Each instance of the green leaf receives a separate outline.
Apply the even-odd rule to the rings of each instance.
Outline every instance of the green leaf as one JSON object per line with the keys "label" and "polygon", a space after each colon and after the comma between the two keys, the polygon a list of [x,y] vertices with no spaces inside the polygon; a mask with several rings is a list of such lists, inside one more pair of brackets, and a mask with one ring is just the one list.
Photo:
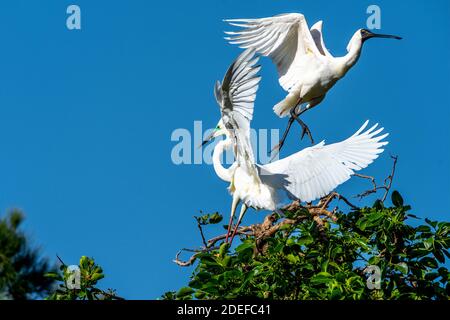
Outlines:
{"label": "green leaf", "polygon": [[438,267],[438,264],[434,258],[429,257],[425,257],[420,260],[420,263],[426,266],[434,269]]}
{"label": "green leaf", "polygon": [[372,213],[367,216],[368,221],[372,224],[370,225],[374,225],[374,223],[378,221],[382,218],[383,218],[384,214],[382,211],[377,211]]}
{"label": "green leaf", "polygon": [[230,264],[232,257],[230,256],[225,256],[222,261],[221,264],[224,267],[228,267]]}
{"label": "green leaf", "polygon": [[196,278],[200,280],[201,281],[205,281],[211,278],[211,274],[207,272],[201,271],[196,274]]}
{"label": "green leaf", "polygon": [[45,273],[44,276],[45,277],[53,279],[60,281],[64,281],[63,280],[62,276],[54,272],[48,272],[50,273]]}
{"label": "green leaf", "polygon": [[280,226],[279,229],[280,230],[289,230],[293,228],[294,227],[290,224],[284,224]]}
{"label": "green leaf", "polygon": [[104,275],[100,273],[94,273],[91,278],[91,280],[96,281],[100,280],[100,279],[104,278]]}
{"label": "green leaf", "polygon": [[434,228],[436,228],[437,224],[437,221],[433,221],[427,218],[426,217],[425,221]]}
{"label": "green leaf", "polygon": [[188,295],[192,295],[194,292],[194,290],[192,288],[188,287],[184,287],[182,288],[178,291],[176,295],[180,298],[188,296]]}
{"label": "green leaf", "polygon": [[429,226],[423,225],[421,225],[416,228],[416,232],[426,233],[431,232],[431,228]]}
{"label": "green leaf", "polygon": [[198,289],[202,288],[203,284],[203,283],[196,278],[196,279],[191,280],[188,285],[189,285],[189,287],[193,288]]}
{"label": "green leaf", "polygon": [[206,295],[206,293],[202,291],[196,291],[194,295],[195,298],[200,300],[204,298]]}
{"label": "green leaf", "polygon": [[409,254],[411,258],[414,258],[421,257],[425,256],[429,254],[429,251],[424,249],[416,249],[418,248],[411,250],[410,254]]}
{"label": "green leaf", "polygon": [[434,242],[434,239],[431,237],[423,241],[424,246],[426,250],[430,250],[433,246]]}
{"label": "green leaf", "polygon": [[223,220],[223,216],[216,212],[217,213],[212,214],[209,218],[209,223],[211,224],[215,224],[219,223]]}
{"label": "green leaf", "polygon": [[298,262],[299,261],[299,257],[296,255],[290,254],[289,253],[286,257],[288,261],[289,261],[294,264]]}
{"label": "green leaf", "polygon": [[254,244],[255,243],[249,242],[245,242],[241,244],[234,250],[238,253],[242,252],[243,251],[251,249],[253,252]]}
{"label": "green leaf", "polygon": [[441,250],[439,249],[435,249],[433,252],[433,254],[437,260],[441,263],[445,263],[445,258]]}
{"label": "green leaf", "polygon": [[219,256],[223,258],[227,252],[229,247],[230,247],[230,244],[226,242],[222,243],[219,249]]}
{"label": "green leaf", "polygon": [[90,260],[88,257],[84,256],[83,255],[80,259],[80,260],[79,264],[81,268],[87,268],[89,263],[89,259]]}
{"label": "green leaf", "polygon": [[428,281],[433,281],[441,275],[437,272],[430,272],[432,273],[428,273],[425,275],[425,279]]}
{"label": "green leaf", "polygon": [[383,210],[384,206],[383,202],[379,199],[377,199],[374,203],[372,207],[377,210]]}
{"label": "green leaf", "polygon": [[408,265],[406,263],[402,262],[403,263],[399,263],[394,266],[394,268],[404,274],[408,274]]}
{"label": "green leaf", "polygon": [[363,249],[368,251],[369,247],[367,243],[367,240],[364,240],[360,238],[357,238],[353,240]]}
{"label": "green leaf", "polygon": [[308,235],[304,235],[300,237],[297,241],[298,244],[301,245],[308,245],[315,241],[314,240],[312,237],[313,236]]}
{"label": "green leaf", "polygon": [[220,267],[220,266],[216,260],[216,259],[211,256],[203,256],[205,257],[201,257],[201,263],[205,265],[207,267]]}
{"label": "green leaf", "polygon": [[333,280],[332,275],[327,272],[319,272],[319,273],[313,276],[310,281],[311,281],[312,284],[326,284]]}
{"label": "green leaf", "polygon": [[364,231],[366,229],[368,222],[367,218],[365,217],[364,217],[360,219],[356,222],[356,226],[362,231]]}
{"label": "green leaf", "polygon": [[379,258],[381,257],[376,256],[372,256],[368,261],[369,264],[372,265],[378,265],[381,259]]}
{"label": "green leaf", "polygon": [[403,207],[403,204],[404,202],[402,197],[398,191],[393,191],[391,195],[392,203],[393,203],[395,207]]}

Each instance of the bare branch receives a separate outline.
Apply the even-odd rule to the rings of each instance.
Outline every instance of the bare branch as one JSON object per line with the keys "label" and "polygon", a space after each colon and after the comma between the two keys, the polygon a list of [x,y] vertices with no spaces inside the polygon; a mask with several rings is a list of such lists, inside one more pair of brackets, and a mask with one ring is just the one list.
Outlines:
{"label": "bare branch", "polygon": [[323,207],[324,209],[328,207],[331,201],[335,199],[344,201],[345,203],[353,209],[358,209],[360,208],[353,204],[345,197],[336,192],[331,192],[329,195],[321,199],[327,198],[326,199],[323,205]]}
{"label": "bare branch", "polygon": [[[192,265],[195,261],[200,253],[203,253],[218,249],[218,247],[208,247],[210,248],[196,249],[192,249],[184,248],[178,251],[175,258],[173,262],[180,266],[184,266],[183,267]],[[188,260],[184,261],[180,260],[179,258],[181,254],[183,251],[190,252],[195,252]]]}
{"label": "bare branch", "polygon": [[365,175],[357,173],[352,174],[357,177],[359,177],[365,179],[371,180],[371,184],[372,183],[374,188],[378,187],[377,186],[375,180],[376,179],[372,176]]}
{"label": "bare branch", "polygon": [[197,257],[198,253],[195,254],[190,257],[187,261],[183,261],[179,260],[179,258],[180,254],[184,251],[182,248],[181,250],[177,252],[175,259],[172,261],[178,265],[183,267],[190,266],[194,263]]}
{"label": "bare branch", "polygon": [[385,190],[385,192],[381,200],[383,203],[386,199],[388,195],[392,185],[393,180],[395,173],[398,156],[393,156],[391,155],[392,160],[393,158],[393,163],[390,175],[384,179],[384,184],[380,186],[379,187],[376,183],[375,177],[358,174],[354,174],[355,176],[371,180],[372,184],[373,184],[373,188],[365,191],[355,196],[356,197],[361,199],[371,194],[376,193],[380,190]]}
{"label": "bare branch", "polygon": [[[386,190],[384,195],[381,201],[384,202],[386,199],[389,192],[391,188],[395,173],[397,161],[398,161],[398,156],[392,156],[391,154],[391,158],[393,159],[393,164],[392,168],[391,173],[385,180]],[[388,181],[388,183],[386,186],[386,182]]]}

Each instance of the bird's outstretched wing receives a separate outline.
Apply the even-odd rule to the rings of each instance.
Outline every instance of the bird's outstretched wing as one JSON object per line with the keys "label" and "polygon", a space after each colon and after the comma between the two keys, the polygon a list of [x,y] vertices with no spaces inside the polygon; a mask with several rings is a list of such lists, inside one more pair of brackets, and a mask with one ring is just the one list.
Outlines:
{"label": "bird's outstretched wing", "polygon": [[322,21],[318,21],[310,28],[310,32],[318,50],[322,55],[331,58],[333,57],[327,49],[324,42],[322,29],[323,23]]}
{"label": "bird's outstretched wing", "polygon": [[241,53],[230,66],[227,71],[222,82],[217,81],[214,92],[217,101],[221,109],[222,116],[230,115],[232,113],[239,114],[249,121],[253,120],[252,119],[255,99],[257,90],[261,78],[257,74],[262,67],[256,64],[260,58],[255,55],[255,49],[248,49]]}
{"label": "bird's outstretched wing", "polygon": [[380,153],[385,151],[381,148],[389,142],[380,141],[389,134],[378,135],[384,129],[382,128],[376,130],[377,124],[363,132],[367,126],[368,122],[367,120],[362,127],[354,134],[350,137],[342,142],[326,145],[323,141],[317,145],[307,148],[288,157],[260,167],[261,175],[261,181],[265,181],[264,175],[267,175],[267,181],[275,181],[274,177],[279,176],[283,178],[283,186],[290,198],[299,199],[307,202],[315,200],[328,194],[338,186],[349,179],[352,174],[356,171],[366,167],[376,159]]}
{"label": "bird's outstretched wing", "polygon": [[228,69],[222,82],[217,82],[215,88],[215,96],[221,109],[223,123],[230,132],[234,141],[236,160],[240,166],[245,166],[250,174],[257,178],[257,174],[255,164],[255,159],[251,145],[250,134],[250,122],[253,116],[254,103],[259,84],[261,78],[257,74],[261,67],[255,64],[260,60],[258,56],[255,57],[255,49],[248,49],[241,53],[238,57],[231,65]]}
{"label": "bird's outstretched wing", "polygon": [[289,71],[295,61],[298,63],[302,56],[312,55],[316,57],[321,55],[310,32],[305,18],[302,14],[296,13],[290,13],[267,18],[253,19],[227,19],[226,22],[233,26],[244,28],[235,32],[225,32],[229,37],[224,38],[232,44],[237,44],[242,48],[255,48],[257,52],[264,56],[269,56],[273,61],[277,67],[280,85],[287,91],[292,87],[293,83],[289,79]]}

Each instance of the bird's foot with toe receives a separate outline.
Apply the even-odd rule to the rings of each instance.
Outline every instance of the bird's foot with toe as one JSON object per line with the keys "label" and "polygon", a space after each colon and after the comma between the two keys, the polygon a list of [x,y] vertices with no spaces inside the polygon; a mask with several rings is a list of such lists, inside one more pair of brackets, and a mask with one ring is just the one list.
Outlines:
{"label": "bird's foot with toe", "polygon": [[303,125],[305,126],[302,126],[302,130],[301,139],[302,140],[306,134],[308,136],[311,142],[311,144],[314,144],[314,140],[312,136],[312,134],[310,130],[307,125]]}

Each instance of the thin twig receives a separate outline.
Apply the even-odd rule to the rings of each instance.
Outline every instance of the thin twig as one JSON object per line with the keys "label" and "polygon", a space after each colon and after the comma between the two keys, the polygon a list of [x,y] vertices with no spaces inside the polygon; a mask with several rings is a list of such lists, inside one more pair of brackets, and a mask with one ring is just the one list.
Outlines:
{"label": "thin twig", "polygon": [[360,199],[360,200],[369,195],[378,192],[378,190],[385,190],[385,192],[381,200],[383,203],[386,199],[388,195],[392,185],[393,180],[395,173],[398,156],[393,156],[391,155],[392,160],[393,158],[393,163],[390,175],[384,179],[384,184],[380,186],[379,187],[376,183],[375,177],[358,174],[354,174],[354,175],[362,178],[371,180],[372,184],[373,184],[373,188],[365,191],[355,196],[355,197]]}
{"label": "thin twig", "polygon": [[58,254],[56,254],[57,258],[62,265],[62,266],[66,267],[66,265],[63,260],[62,260]]}
{"label": "thin twig", "polygon": [[398,156],[392,156],[391,154],[391,158],[393,159],[393,164],[392,168],[391,173],[385,180],[385,185],[386,183],[386,181],[389,180],[389,182],[386,188],[386,191],[381,201],[384,202],[386,199],[389,192],[391,188],[395,173],[397,161],[398,161]]}
{"label": "thin twig", "polygon": [[[207,247],[209,248],[204,248],[199,250],[193,249],[184,248],[178,251],[175,258],[173,262],[180,266],[189,266],[193,264],[197,258],[197,256],[201,253],[205,253],[214,250],[218,249],[218,247]],[[179,257],[183,251],[192,252],[196,252],[189,259],[185,261],[180,261]]]}
{"label": "thin twig", "polygon": [[179,260],[179,257],[183,250],[183,249],[178,251],[174,260],[172,261],[175,263],[180,266],[184,267],[192,265],[195,261],[197,257],[198,253],[195,254],[190,257],[187,261],[183,261]]}
{"label": "thin twig", "polygon": [[195,216],[193,217],[196,219],[198,228],[199,229],[203,244],[204,244],[204,247],[207,247],[208,246],[203,232],[202,226],[200,222],[200,218],[199,218]]}
{"label": "thin twig", "polygon": [[325,203],[325,207],[328,207],[329,203],[334,199],[342,200],[343,201],[349,206],[353,209],[355,209],[356,210],[360,208],[353,204],[345,197],[336,192],[332,192],[327,196],[328,198]]}
{"label": "thin twig", "polygon": [[360,177],[361,178],[370,180],[373,185],[373,190],[376,190],[377,187],[375,178],[372,176],[365,175],[357,173],[352,174],[357,177]]}

